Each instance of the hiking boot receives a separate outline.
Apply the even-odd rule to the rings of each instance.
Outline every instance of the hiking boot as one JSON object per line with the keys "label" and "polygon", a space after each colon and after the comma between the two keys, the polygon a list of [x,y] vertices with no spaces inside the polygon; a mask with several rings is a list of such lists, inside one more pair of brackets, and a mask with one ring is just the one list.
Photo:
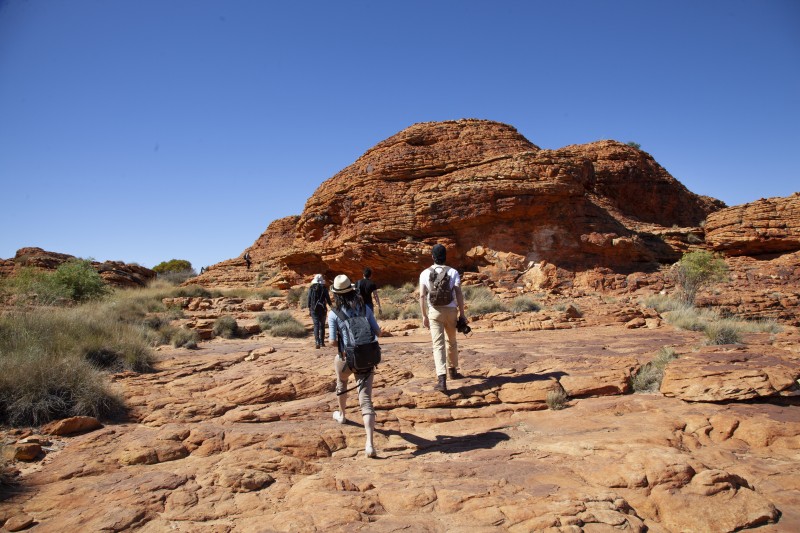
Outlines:
{"label": "hiking boot", "polygon": [[442,375],[438,376],[438,383],[434,386],[434,390],[439,391],[445,393],[447,393],[446,381],[446,375]]}
{"label": "hiking boot", "polygon": [[345,422],[345,418],[343,413],[337,410],[333,412],[332,416],[334,420],[340,424],[344,424]]}
{"label": "hiking boot", "polygon": [[464,377],[463,375],[458,372],[456,368],[449,368],[449,378],[452,379],[463,379]]}
{"label": "hiking boot", "polygon": [[316,343],[315,347],[316,349],[320,349],[320,344],[318,343]]}

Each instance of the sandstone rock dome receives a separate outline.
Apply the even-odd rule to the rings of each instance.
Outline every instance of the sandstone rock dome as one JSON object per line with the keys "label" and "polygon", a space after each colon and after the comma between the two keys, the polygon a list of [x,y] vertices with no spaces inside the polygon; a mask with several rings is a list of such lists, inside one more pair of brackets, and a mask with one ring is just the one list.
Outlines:
{"label": "sandstone rock dome", "polygon": [[[415,124],[371,148],[355,162],[321,184],[306,204],[301,215],[275,220],[248,250],[260,283],[286,286],[307,281],[317,271],[330,276],[343,272],[358,277],[364,265],[378,272],[382,283],[412,282],[429,262],[431,246],[440,241],[448,246],[448,263],[469,273],[499,267],[513,278],[547,263],[573,272],[602,267],[618,272],[648,271],[679,257],[681,253],[658,234],[670,226],[697,226],[710,213],[725,206],[720,201],[691,193],[645,152],[628,145],[608,140],[551,150],[540,149],[509,125],[486,120],[467,119]],[[253,284],[254,276],[239,258],[221,262],[193,281],[209,285]]]}

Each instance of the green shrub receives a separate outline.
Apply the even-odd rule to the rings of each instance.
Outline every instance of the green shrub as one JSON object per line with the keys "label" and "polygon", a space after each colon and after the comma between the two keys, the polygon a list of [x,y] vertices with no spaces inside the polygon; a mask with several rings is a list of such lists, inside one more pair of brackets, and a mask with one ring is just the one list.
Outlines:
{"label": "green shrub", "polygon": [[710,284],[728,279],[728,269],[726,263],[720,256],[704,250],[685,253],[680,261],[674,265],[671,271],[671,275],[674,280],[679,291],[678,296],[683,303],[693,304],[699,289]]}
{"label": "green shrub", "polygon": [[70,259],[60,265],[53,274],[53,282],[57,285],[63,287],[69,298],[76,302],[82,302],[99,298],[107,294],[109,290],[104,280],[92,266],[90,261],[82,259]]}
{"label": "green shrub", "polygon": [[741,337],[742,327],[740,321],[725,319],[709,323],[705,325],[704,332],[707,339],[707,344],[712,345],[716,345],[737,344],[741,343]]}
{"label": "green shrub", "polygon": [[212,332],[214,336],[219,336],[228,339],[234,338],[238,336],[239,330],[237,322],[232,316],[224,315],[215,320],[212,326]]}
{"label": "green shrub", "polygon": [[176,259],[172,259],[166,262],[162,262],[153,267],[152,270],[159,274],[170,272],[184,272],[194,270],[190,262],[186,260]]}
{"label": "green shrub", "polygon": [[546,399],[546,403],[551,410],[560,410],[565,408],[568,401],[568,396],[565,390],[561,387],[558,387],[551,390],[547,393]]}
{"label": "green shrub", "polygon": [[667,322],[680,329],[692,331],[702,331],[705,327],[709,319],[715,319],[708,312],[704,313],[692,306],[687,306],[664,313],[663,315]]}
{"label": "green shrub", "polygon": [[627,145],[637,149],[639,149],[641,148],[641,144],[636,142],[631,141],[626,143]]}
{"label": "green shrub", "polygon": [[631,386],[634,392],[654,392],[659,390],[663,377],[665,367],[671,361],[678,357],[672,348],[662,347],[659,351],[654,359],[641,367],[638,370],[631,378]]}
{"label": "green shrub", "polygon": [[511,311],[518,313],[527,312],[534,312],[539,311],[541,307],[538,302],[527,296],[517,296],[511,300],[510,307]]}
{"label": "green shrub", "polygon": [[399,319],[402,315],[403,309],[394,303],[388,302],[382,304],[381,309],[380,318],[383,319],[390,320]]}

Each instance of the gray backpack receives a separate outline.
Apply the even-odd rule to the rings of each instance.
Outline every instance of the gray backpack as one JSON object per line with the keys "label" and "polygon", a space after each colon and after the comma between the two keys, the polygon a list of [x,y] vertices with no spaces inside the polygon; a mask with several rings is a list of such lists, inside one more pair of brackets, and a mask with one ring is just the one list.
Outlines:
{"label": "gray backpack", "polygon": [[433,306],[448,306],[453,300],[453,290],[451,286],[451,278],[449,275],[450,268],[446,266],[437,266],[439,265],[430,268],[430,289],[429,293],[430,303]]}
{"label": "gray backpack", "polygon": [[381,349],[369,322],[367,318],[365,309],[360,309],[356,315],[349,317],[337,309],[332,309],[342,322],[339,331],[340,350],[345,356],[349,369],[358,374],[371,372],[374,367],[381,362]]}

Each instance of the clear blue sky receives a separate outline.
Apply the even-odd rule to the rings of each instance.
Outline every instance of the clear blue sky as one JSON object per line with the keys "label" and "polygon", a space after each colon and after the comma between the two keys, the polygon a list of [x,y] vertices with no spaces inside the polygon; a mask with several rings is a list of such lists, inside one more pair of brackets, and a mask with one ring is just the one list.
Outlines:
{"label": "clear blue sky", "polygon": [[535,144],[547,149],[605,139],[637,142],[690,190],[734,204],[800,191],[800,4],[797,0],[651,1],[313,1],[299,2],[180,0],[7,0],[0,5],[0,258],[11,258],[19,247],[32,246],[98,260],[120,260],[150,266],[174,258],[190,260],[196,269],[239,255],[277,218],[300,213],[317,187],[380,141],[417,122],[475,117],[510,123]]}

